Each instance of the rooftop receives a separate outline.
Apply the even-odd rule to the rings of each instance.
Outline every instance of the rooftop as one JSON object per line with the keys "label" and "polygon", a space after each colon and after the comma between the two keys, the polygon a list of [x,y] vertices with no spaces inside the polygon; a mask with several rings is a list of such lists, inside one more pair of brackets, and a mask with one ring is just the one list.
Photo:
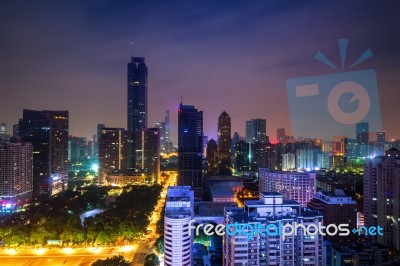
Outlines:
{"label": "rooftop", "polygon": [[216,185],[214,185],[210,187],[212,197],[234,197],[234,193],[230,187],[228,186]]}
{"label": "rooftop", "polygon": [[217,216],[223,216],[224,214],[224,209],[227,207],[236,207],[238,206],[234,203],[230,203],[222,202],[223,203],[217,202],[200,202],[196,204],[195,209],[195,215],[198,216],[212,217]]}

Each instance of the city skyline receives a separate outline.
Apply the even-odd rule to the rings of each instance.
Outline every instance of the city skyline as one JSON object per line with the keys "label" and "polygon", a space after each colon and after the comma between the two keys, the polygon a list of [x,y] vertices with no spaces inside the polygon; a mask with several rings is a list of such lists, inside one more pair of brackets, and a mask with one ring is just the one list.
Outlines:
{"label": "city skyline", "polygon": [[362,6],[354,2],[318,3],[313,2],[301,3],[289,2],[272,4],[257,2],[252,5],[203,2],[192,9],[192,5],[177,2],[170,7],[161,3],[155,8],[150,4],[122,2],[118,4],[107,2],[92,4],[59,3],[54,5],[43,2],[25,4],[22,9],[28,13],[20,12],[18,3],[2,4],[1,19],[3,60],[0,64],[3,95],[0,100],[0,120],[7,123],[9,131],[22,115],[22,109],[47,110],[70,110],[70,135],[90,137],[95,133],[97,123],[104,123],[112,127],[126,127],[126,64],[131,56],[145,56],[149,71],[149,125],[162,120],[165,110],[171,110],[171,138],[177,141],[177,112],[181,95],[184,103],[192,104],[204,111],[204,134],[216,140],[218,115],[225,110],[232,117],[232,133],[236,131],[244,137],[246,120],[257,118],[268,119],[267,135],[275,139],[276,128],[286,128],[287,135],[291,134],[288,104],[285,83],[288,78],[335,73],[313,58],[320,49],[335,63],[339,62],[338,38],[349,38],[348,62],[352,62],[369,47],[375,55],[356,69],[376,68],[384,131],[388,133],[387,138],[399,138],[400,131],[395,122],[400,109],[396,92],[400,41],[396,34],[399,23],[393,7],[370,2]]}

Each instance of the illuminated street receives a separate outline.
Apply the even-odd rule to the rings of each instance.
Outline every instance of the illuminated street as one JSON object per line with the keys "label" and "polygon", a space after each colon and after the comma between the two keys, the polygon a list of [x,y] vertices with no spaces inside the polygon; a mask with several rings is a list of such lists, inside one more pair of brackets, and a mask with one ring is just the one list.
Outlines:
{"label": "illuminated street", "polygon": [[97,248],[67,248],[61,249],[57,248],[47,249],[46,248],[31,250],[4,249],[0,251],[0,265],[27,265],[25,266],[35,265],[91,265],[94,261],[117,255],[130,256],[134,248],[135,247],[99,247]]}
{"label": "illuminated street", "polygon": [[170,176],[166,180],[161,192],[160,199],[154,211],[151,216],[151,220],[148,227],[148,233],[146,236],[146,240],[139,244],[132,261],[132,265],[142,265],[146,256],[147,255],[152,253],[155,240],[159,237],[156,232],[156,225],[161,216],[161,212],[165,203],[166,195],[168,186],[172,186],[176,185],[177,178],[178,172],[174,171],[166,171],[165,173]]}

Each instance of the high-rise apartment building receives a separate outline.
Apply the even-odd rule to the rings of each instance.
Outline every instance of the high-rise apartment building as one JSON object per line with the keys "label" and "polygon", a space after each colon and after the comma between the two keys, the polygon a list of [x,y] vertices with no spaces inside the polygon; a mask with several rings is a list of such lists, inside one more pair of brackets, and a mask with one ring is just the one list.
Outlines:
{"label": "high-rise apartment building", "polygon": [[240,139],[235,145],[235,171],[239,173],[242,173],[246,171],[249,171],[250,167],[249,158],[249,145],[244,139]]}
{"label": "high-rise apartment building", "polygon": [[278,128],[277,131],[277,140],[281,143],[285,143],[286,137],[286,135],[285,128]]}
{"label": "high-rise apartment building", "polygon": [[358,146],[358,156],[361,157],[368,157],[369,155],[369,123],[367,122],[361,122],[356,124],[356,139]]}
{"label": "high-rise apartment building", "polygon": [[179,186],[175,187],[169,187],[167,191],[165,211],[164,222],[164,253],[165,251],[164,262],[164,266],[191,266],[193,261],[192,254],[193,233],[189,233],[189,223],[194,217],[194,194],[190,186]]}
{"label": "high-rise apartment building", "polygon": [[172,146],[173,148],[172,141],[170,138],[171,127],[170,124],[170,111],[168,110],[166,110],[165,115],[165,138],[166,152],[168,153],[172,152]]}
{"label": "high-rise apartment building", "polygon": [[127,159],[126,161],[127,139],[127,132],[122,128],[114,128],[102,127],[99,133],[98,140],[99,169],[100,176],[98,177],[102,178],[106,175],[126,169]]}
{"label": "high-rise apartment building", "polygon": [[90,150],[88,146],[88,142],[86,138],[84,137],[69,136],[68,145],[68,160],[74,162],[76,162],[83,159],[89,155]]}
{"label": "high-rise apartment building", "polygon": [[8,143],[10,138],[10,137],[7,133],[7,124],[5,123],[0,123],[0,144],[3,143]]}
{"label": "high-rise apartment building", "polygon": [[[327,226],[330,224],[349,224],[349,228],[357,228],[357,205],[356,201],[352,200],[351,196],[346,195],[343,190],[336,189],[332,192],[328,191],[321,191],[317,192],[313,199],[308,203],[308,208],[313,210],[317,210],[323,213],[324,221],[324,225]],[[341,236],[331,236],[327,235],[326,239],[336,239]]]}
{"label": "high-rise apartment building", "polygon": [[13,127],[13,132],[12,136],[15,137],[19,137],[19,124],[14,124]]}
{"label": "high-rise apartment building", "polygon": [[33,154],[32,145],[29,143],[8,143],[4,144],[0,144],[0,213],[9,213],[32,200],[32,194],[33,188],[32,184],[33,180]]}
{"label": "high-rise apartment building", "polygon": [[292,153],[282,154],[282,170],[287,171],[292,171],[296,169],[296,155]]}
{"label": "high-rise apartment building", "polygon": [[257,142],[262,143],[266,143],[267,141],[266,128],[266,119],[262,119],[258,118],[259,119],[254,119],[246,121],[246,140],[247,142],[252,144]]}
{"label": "high-rise apartment building", "polygon": [[266,168],[260,168],[259,171],[259,189],[262,193],[262,191],[273,192],[277,192],[283,194],[285,198],[293,200],[299,203],[304,207],[308,205],[306,204],[311,201],[316,193],[316,173],[308,172],[310,173],[296,172],[273,171]]}
{"label": "high-rise apartment building", "polygon": [[219,164],[219,175],[231,175],[231,119],[229,115],[224,111],[218,118],[218,142]]}
{"label": "high-rise apartment building", "polygon": [[[261,228],[261,224],[265,228],[260,230],[265,234],[255,233],[248,240],[248,235],[239,234],[224,234],[223,250],[223,266],[240,265],[258,265],[262,266],[279,265],[298,266],[296,265],[318,266],[323,265],[323,256],[322,249],[323,237],[316,229],[313,236],[306,234],[300,226],[296,234],[292,234],[284,238],[279,233],[280,227],[284,224],[289,224],[294,227],[296,223],[312,228],[317,228],[318,224],[323,222],[323,217],[320,212],[307,209],[301,208],[300,204],[292,200],[284,199],[283,195],[275,192],[260,192],[259,200],[246,200],[244,203],[244,208],[230,207],[225,208],[225,219],[224,224],[243,224],[256,228]],[[270,233],[266,233],[266,227]]]}
{"label": "high-rise apartment building", "polygon": [[375,156],[383,156],[385,153],[385,148],[386,136],[386,132],[384,131],[378,131],[376,134],[375,151]]}
{"label": "high-rise apartment building", "polygon": [[148,107],[148,102],[147,98],[148,92],[148,71],[144,57],[131,57],[131,61],[127,65],[127,119],[128,142],[127,159],[127,168],[132,169],[135,165],[135,150],[138,141],[136,141],[137,133],[142,129],[147,127]]}
{"label": "high-rise apartment building", "polygon": [[41,195],[46,195],[58,193],[64,188],[68,174],[68,140],[69,118],[68,111],[51,111],[47,110],[41,111],[23,109],[23,117],[19,123],[19,134],[23,142],[28,142],[32,143],[33,149],[33,196],[37,197]]}
{"label": "high-rise apartment building", "polygon": [[167,153],[167,149],[166,134],[165,122],[159,122],[155,123],[155,128],[157,128],[159,132],[160,144],[160,152],[163,153]]}
{"label": "high-rise apartment building", "polygon": [[383,235],[370,236],[372,242],[391,247],[396,249],[400,249],[400,229],[399,225],[400,217],[400,151],[394,148],[387,150],[385,156],[380,156],[367,160],[364,171],[364,222],[366,227],[379,226],[383,228]]}
{"label": "high-rise apartment building", "polygon": [[178,157],[179,175],[178,184],[182,186],[191,186],[193,189],[195,198],[200,199],[203,197],[203,186],[204,186],[202,170],[203,136],[203,112],[197,110],[194,106],[184,105],[181,102],[178,112]]}
{"label": "high-rise apartment building", "polygon": [[159,134],[160,130],[159,128],[144,128],[137,134],[140,134],[137,139],[141,141],[140,142],[136,150],[136,169],[140,169],[140,170],[153,176],[153,179],[156,180],[158,179],[160,172],[160,138]]}

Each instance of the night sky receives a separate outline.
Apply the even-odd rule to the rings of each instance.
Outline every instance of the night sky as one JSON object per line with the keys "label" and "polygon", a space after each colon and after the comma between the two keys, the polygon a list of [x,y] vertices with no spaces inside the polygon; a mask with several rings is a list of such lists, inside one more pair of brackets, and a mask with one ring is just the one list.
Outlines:
{"label": "night sky", "polygon": [[252,118],[267,118],[267,134],[275,139],[277,127],[285,127],[290,132],[289,110],[286,89],[286,80],[290,78],[334,73],[341,70],[334,70],[313,59],[319,49],[335,64],[340,65],[340,59],[337,38],[349,38],[346,63],[351,64],[369,47],[375,55],[355,69],[376,69],[383,122],[383,127],[389,137],[400,138],[399,116],[400,112],[400,19],[399,15],[400,3],[393,1],[220,1],[171,1],[0,1],[0,121],[8,123],[9,131],[22,115],[22,108],[33,109],[70,110],[70,134],[91,137],[95,132],[97,123],[104,123],[109,126],[126,128],[126,65],[132,56],[145,56],[149,72],[149,126],[164,119],[164,110],[171,109],[172,137],[176,139],[177,108],[182,95],[184,104],[194,105],[204,112],[204,134],[216,139],[217,119],[222,111],[226,111],[232,118],[232,133],[237,130],[243,137],[245,121]]}

